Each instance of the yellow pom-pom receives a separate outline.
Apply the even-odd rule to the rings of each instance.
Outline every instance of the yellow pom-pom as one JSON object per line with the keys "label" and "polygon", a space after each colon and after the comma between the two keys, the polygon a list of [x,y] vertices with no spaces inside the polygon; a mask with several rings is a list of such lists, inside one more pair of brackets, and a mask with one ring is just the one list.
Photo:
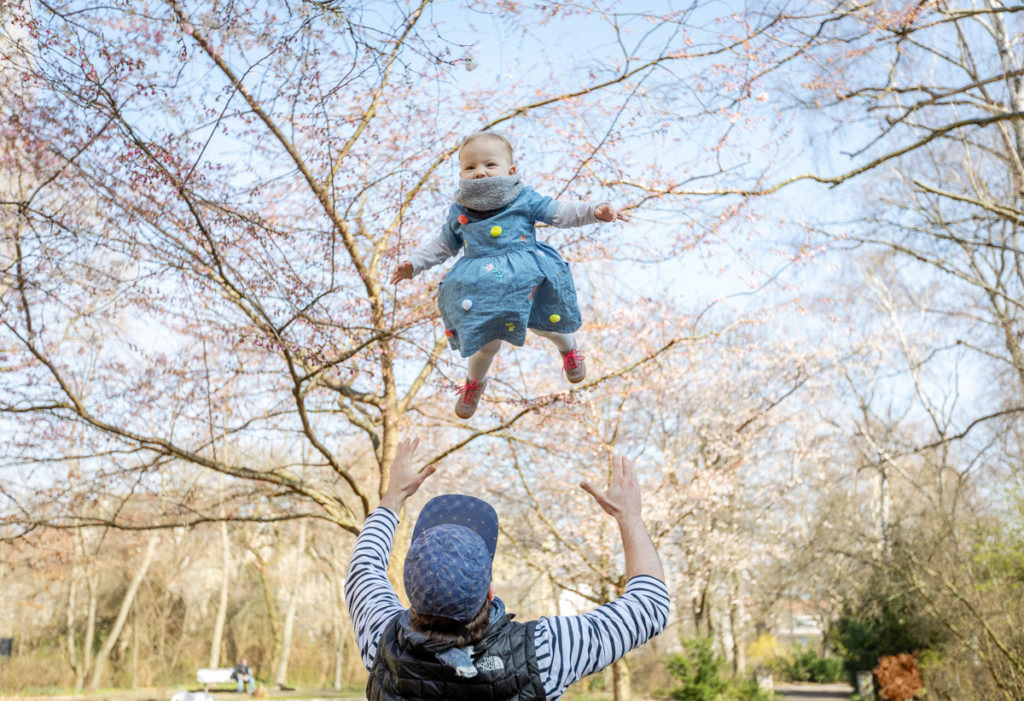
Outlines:
{"label": "yellow pom-pom", "polygon": [[501,235],[502,231],[502,227],[497,225],[491,227],[490,231],[491,237],[497,237]]}
{"label": "yellow pom-pom", "polygon": [[551,314],[549,317],[549,321],[552,323],[558,323],[561,319],[560,315],[556,314]]}

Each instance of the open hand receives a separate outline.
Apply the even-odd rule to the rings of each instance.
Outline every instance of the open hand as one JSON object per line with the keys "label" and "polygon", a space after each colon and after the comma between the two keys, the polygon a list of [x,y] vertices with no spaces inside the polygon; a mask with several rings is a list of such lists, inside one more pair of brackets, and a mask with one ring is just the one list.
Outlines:
{"label": "open hand", "polygon": [[403,439],[398,444],[395,456],[390,467],[389,486],[381,500],[381,505],[386,507],[397,513],[406,499],[416,492],[425,480],[436,471],[436,465],[429,465],[418,471],[412,467],[412,458],[418,446],[418,439]]}
{"label": "open hand", "polygon": [[409,262],[403,262],[397,266],[390,280],[391,284],[396,284],[401,281],[411,279],[413,276],[413,265]]}
{"label": "open hand", "polygon": [[595,217],[600,221],[605,222],[613,222],[617,220],[629,222],[629,219],[624,212],[618,211],[610,204],[601,204],[595,208],[594,213]]}
{"label": "open hand", "polygon": [[606,513],[610,514],[618,521],[627,520],[640,517],[642,506],[642,498],[633,463],[629,458],[619,455],[614,455],[612,461],[612,469],[609,486],[607,491],[602,492],[588,482],[583,482],[579,485],[592,496]]}

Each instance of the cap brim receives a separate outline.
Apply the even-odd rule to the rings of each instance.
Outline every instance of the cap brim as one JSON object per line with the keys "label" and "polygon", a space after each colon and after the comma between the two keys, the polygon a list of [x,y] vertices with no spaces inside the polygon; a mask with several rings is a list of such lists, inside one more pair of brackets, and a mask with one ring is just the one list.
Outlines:
{"label": "cap brim", "polygon": [[411,540],[415,541],[420,534],[433,527],[446,524],[452,524],[466,527],[478,534],[486,546],[492,559],[495,555],[498,532],[498,518],[495,509],[487,502],[472,496],[460,494],[446,494],[432,498],[422,509],[415,525]]}

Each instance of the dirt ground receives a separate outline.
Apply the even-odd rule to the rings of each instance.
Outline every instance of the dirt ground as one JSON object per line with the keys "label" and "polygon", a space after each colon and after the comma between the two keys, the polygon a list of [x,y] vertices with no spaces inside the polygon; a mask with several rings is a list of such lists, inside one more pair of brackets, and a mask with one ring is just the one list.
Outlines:
{"label": "dirt ground", "polygon": [[853,687],[845,684],[775,684],[775,692],[780,695],[783,701],[835,701],[848,700],[854,691]]}

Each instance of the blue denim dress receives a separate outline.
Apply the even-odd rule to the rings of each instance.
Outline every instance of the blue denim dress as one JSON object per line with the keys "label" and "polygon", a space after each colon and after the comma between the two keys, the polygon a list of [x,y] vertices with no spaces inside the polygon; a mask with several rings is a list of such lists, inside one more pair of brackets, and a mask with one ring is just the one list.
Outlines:
{"label": "blue denim dress", "polygon": [[536,240],[535,222],[550,224],[559,206],[552,198],[539,195],[531,187],[524,187],[519,196],[503,209],[486,212],[475,211],[458,204],[452,204],[440,238],[451,251],[464,248],[464,253],[440,283],[438,303],[450,346],[464,357],[469,357],[495,338],[518,346],[524,345],[527,328],[571,334],[581,326],[581,319],[574,283],[568,265],[552,246]]}

